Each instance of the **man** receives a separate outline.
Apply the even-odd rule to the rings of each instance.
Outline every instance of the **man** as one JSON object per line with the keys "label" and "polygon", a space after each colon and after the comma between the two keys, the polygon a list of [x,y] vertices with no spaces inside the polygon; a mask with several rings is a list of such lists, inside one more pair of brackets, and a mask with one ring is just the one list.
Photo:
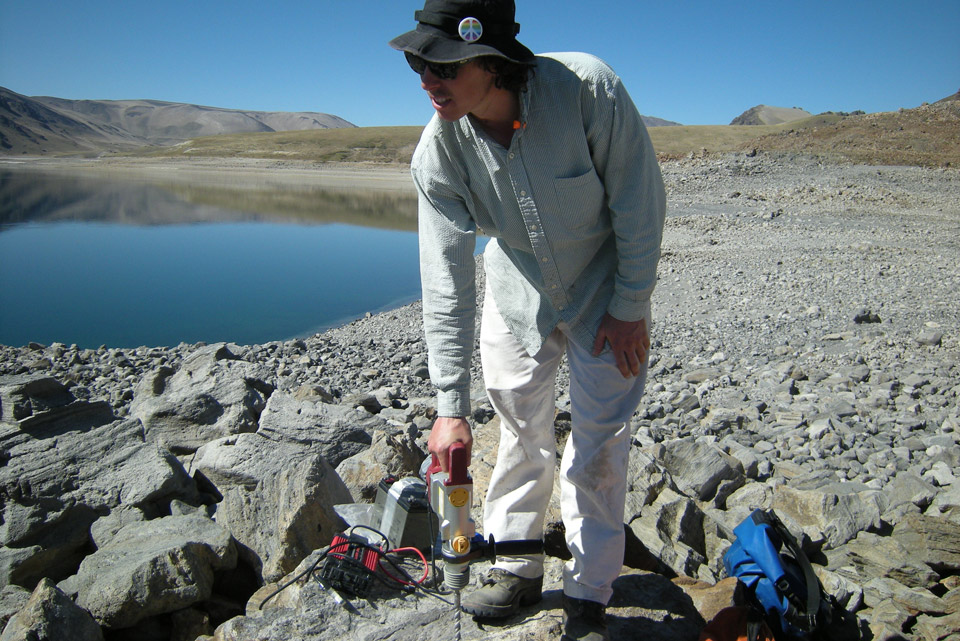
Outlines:
{"label": "man", "polygon": [[[501,419],[501,442],[484,509],[484,529],[498,540],[541,538],[555,470],[554,420],[556,371],[565,352],[570,366],[572,429],[561,462],[561,507],[571,559],[564,571],[565,639],[607,639],[604,609],[623,563],[623,516],[631,419],[643,392],[649,346],[650,297],[655,285],[665,207],[662,177],[642,119],[618,77],[602,61],[582,53],[535,56],[518,41],[513,0],[427,0],[414,30],[395,38],[390,45],[404,52],[436,112],[424,131],[411,163],[418,192],[424,320],[432,380],[438,389],[438,416],[427,445],[445,466],[449,445],[462,441],[470,451],[470,370],[475,328],[475,239],[477,232],[491,237],[484,254],[487,284],[479,339],[487,396]],[[480,617],[505,617],[541,599],[543,557],[499,558],[481,588],[463,598],[463,610]]]}

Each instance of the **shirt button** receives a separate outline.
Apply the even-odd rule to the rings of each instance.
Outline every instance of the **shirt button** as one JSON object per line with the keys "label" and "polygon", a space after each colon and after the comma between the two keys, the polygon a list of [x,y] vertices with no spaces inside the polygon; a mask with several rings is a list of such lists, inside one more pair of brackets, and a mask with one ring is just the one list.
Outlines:
{"label": "shirt button", "polygon": [[520,194],[523,198],[524,197],[526,196],[526,192],[525,190],[521,190]]}
{"label": "shirt button", "polygon": [[530,225],[530,230],[532,231],[536,231],[537,229],[537,225],[533,224],[534,225]]}
{"label": "shirt button", "polygon": [[509,159],[514,159],[515,157],[515,153],[511,152],[508,155]]}
{"label": "shirt button", "polygon": [[544,257],[541,259],[543,263],[547,263],[549,261],[548,257]]}

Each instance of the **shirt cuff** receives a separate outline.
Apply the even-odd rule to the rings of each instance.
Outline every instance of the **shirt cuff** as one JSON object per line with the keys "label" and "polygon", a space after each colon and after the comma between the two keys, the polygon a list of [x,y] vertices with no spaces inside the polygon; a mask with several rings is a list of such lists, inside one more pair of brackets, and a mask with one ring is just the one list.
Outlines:
{"label": "shirt cuff", "polygon": [[649,298],[644,299],[639,301],[626,299],[615,294],[608,305],[607,312],[616,319],[627,322],[634,322],[649,316],[651,307],[651,303]]}
{"label": "shirt cuff", "polygon": [[438,391],[437,396],[437,411],[439,416],[444,417],[469,417],[471,414],[471,404],[469,391],[450,390],[448,391]]}

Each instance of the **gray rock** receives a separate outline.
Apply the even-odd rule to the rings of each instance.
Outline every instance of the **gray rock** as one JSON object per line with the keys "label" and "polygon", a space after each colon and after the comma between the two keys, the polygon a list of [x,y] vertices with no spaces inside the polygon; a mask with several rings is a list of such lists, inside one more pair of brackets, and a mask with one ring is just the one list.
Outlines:
{"label": "gray rock", "polygon": [[[293,584],[259,611],[257,606],[276,586],[266,586],[252,600],[246,616],[232,619],[217,628],[212,641],[325,641],[332,638],[364,639],[368,641],[399,639],[406,641],[431,641],[438,638],[455,638],[454,628],[458,620],[450,603],[420,594],[402,599],[382,597],[381,586],[375,585],[369,598],[350,600],[351,608],[344,608],[312,581]],[[614,594],[607,611],[611,637],[628,641],[674,641],[678,639],[696,639],[704,621],[683,589],[688,585],[675,583],[660,575],[638,571],[626,571],[614,584]],[[468,615],[460,616],[461,638],[466,641],[495,638],[499,641],[546,641],[558,638],[561,632],[561,561],[548,557],[545,571],[544,598],[537,606],[522,609],[521,614],[493,627]],[[487,565],[479,562],[472,567],[472,583],[477,584],[483,578]],[[297,570],[308,569],[309,558]]]}
{"label": "gray rock", "polygon": [[743,445],[729,437],[721,441],[721,445],[729,455],[738,461],[746,477],[752,479],[757,479],[760,475],[760,463],[762,459],[761,455],[754,449]]}
{"label": "gray rock", "polygon": [[932,515],[940,515],[945,517],[956,523],[960,523],[960,484],[954,484],[948,488],[941,490],[934,499],[926,512]]}
{"label": "gray rock", "polygon": [[839,484],[821,489],[801,491],[782,484],[775,488],[771,506],[786,523],[795,523],[814,544],[822,544],[824,549],[835,548],[849,541],[862,532],[879,529],[881,509],[876,491],[863,491],[863,486]]}
{"label": "gray rock", "polygon": [[299,400],[286,392],[276,392],[271,396],[260,419],[258,434],[274,442],[287,442],[308,445],[326,458],[334,468],[345,459],[367,450],[372,441],[372,434],[378,430],[392,431],[383,420],[364,411],[359,411],[348,405],[335,405],[307,400]]}
{"label": "gray rock", "polygon": [[872,637],[876,641],[899,641],[904,639],[903,630],[907,628],[914,616],[908,609],[891,598],[881,602],[871,609],[865,610],[862,616],[869,621],[869,627]]}
{"label": "gray rock", "polygon": [[656,448],[658,462],[669,472],[680,491],[694,499],[701,501],[715,500],[720,505],[728,495],[743,485],[744,477],[738,462],[715,445],[701,440],[682,439],[664,443]]}
{"label": "gray rock", "polygon": [[370,502],[375,498],[379,482],[390,475],[400,478],[407,476],[418,476],[421,465],[427,455],[410,439],[392,435],[385,432],[376,432],[373,436],[373,442],[368,449],[341,462],[336,469],[337,474],[341,478],[355,500]]}
{"label": "gray rock", "polygon": [[103,641],[104,637],[101,628],[88,612],[77,605],[48,579],[42,579],[22,608],[10,618],[0,635],[0,641],[28,641],[60,639],[74,641]]}
{"label": "gray rock", "polygon": [[916,625],[914,627],[918,639],[942,641],[958,641],[960,638],[960,613],[954,613],[941,617],[922,614],[917,617]]}
{"label": "gray rock", "polygon": [[349,491],[316,447],[289,441],[273,441],[258,433],[221,438],[200,448],[191,466],[191,472],[213,486],[223,499],[216,507],[215,522],[231,532],[240,545],[240,557],[264,580],[273,580],[287,573],[312,551],[329,544],[335,534],[343,529],[343,523],[333,509],[333,505],[353,502]]}
{"label": "gray rock", "polygon": [[186,453],[195,451],[205,443],[226,435],[257,431],[259,418],[274,387],[265,381],[269,376],[262,366],[239,360],[232,350],[237,348],[222,343],[201,348],[186,357],[178,370],[164,366],[152,372],[135,389],[129,413],[142,421],[148,437],[157,441],[174,453]]}
{"label": "gray rock", "polygon": [[889,509],[908,502],[922,509],[927,508],[937,495],[937,488],[928,483],[916,474],[909,472],[900,472],[884,487],[884,494],[888,502],[887,508]]}
{"label": "gray rock", "polygon": [[960,525],[945,519],[916,514],[911,514],[898,523],[891,536],[906,549],[911,550],[916,557],[941,574],[955,574],[960,572]]}
{"label": "gray rock", "polygon": [[916,340],[918,344],[928,346],[940,346],[943,336],[943,332],[935,330],[925,330],[917,336]]}
{"label": "gray rock", "polygon": [[119,629],[130,627],[151,616],[174,612],[211,598],[215,572],[235,567],[237,560],[236,546],[229,532],[208,518],[197,515],[185,516],[171,516],[128,525],[120,529],[111,541],[83,560],[77,574],[60,584],[64,591],[76,595],[77,604],[90,612],[102,626]]}
{"label": "gray rock", "polygon": [[145,442],[142,425],[136,420],[122,420],[90,428],[82,421],[77,429],[70,418],[45,423],[45,430],[39,433],[14,429],[0,435],[0,445],[6,464],[0,468],[0,496],[2,504],[3,523],[0,527],[0,579],[32,588],[43,577],[62,578],[76,571],[89,543],[89,528],[95,520],[121,506],[136,508],[154,516],[164,513],[174,498],[199,503],[195,486],[177,459],[154,444]]}
{"label": "gray rock", "polygon": [[66,424],[75,429],[106,423],[114,418],[110,405],[102,401],[90,402],[79,400],[65,386],[55,379],[39,374],[14,376],[0,376],[0,425],[16,426],[22,431],[39,435],[54,434]]}
{"label": "gray rock", "polygon": [[5,627],[10,617],[22,609],[31,595],[30,591],[19,586],[10,584],[3,587],[0,591],[0,632]]}
{"label": "gray rock", "polygon": [[841,606],[851,613],[861,609],[864,604],[864,589],[859,583],[820,566],[814,565],[814,569],[826,593],[834,597]]}
{"label": "gray rock", "polygon": [[858,582],[875,577],[891,578],[907,587],[930,588],[937,583],[938,575],[924,563],[916,558],[913,551],[905,548],[892,538],[864,532],[855,539],[838,548],[826,552],[828,567],[834,568],[837,573],[853,581]]}
{"label": "gray rock", "polygon": [[628,466],[628,481],[625,514],[625,521],[629,523],[640,514],[644,506],[650,505],[665,488],[671,487],[676,489],[669,475],[647,452],[640,448],[631,448]]}
{"label": "gray rock", "polygon": [[909,611],[930,613],[940,615],[947,613],[947,604],[926,588],[909,588],[893,579],[885,577],[878,577],[867,582],[863,585],[865,604],[870,607],[875,607],[886,600],[891,599],[895,602]]}
{"label": "gray rock", "polygon": [[705,515],[693,500],[668,488],[662,491],[654,502],[642,510],[640,516],[630,521],[629,525],[631,530],[645,547],[664,564],[680,575],[697,577],[702,569],[708,570],[706,551],[706,539],[704,523]]}

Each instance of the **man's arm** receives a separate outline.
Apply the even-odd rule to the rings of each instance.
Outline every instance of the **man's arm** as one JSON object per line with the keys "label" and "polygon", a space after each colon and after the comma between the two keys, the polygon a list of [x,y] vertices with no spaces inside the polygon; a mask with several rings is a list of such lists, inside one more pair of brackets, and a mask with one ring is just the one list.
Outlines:
{"label": "man's arm", "polygon": [[584,97],[585,124],[595,167],[604,187],[616,241],[617,261],[613,295],[606,311],[614,320],[635,322],[644,317],[656,282],[656,273],[659,260],[666,205],[664,186],[656,155],[640,114],[618,77],[607,67],[592,95]]}
{"label": "man's arm", "polygon": [[590,142],[595,169],[603,182],[616,241],[617,263],[613,295],[598,328],[593,347],[594,355],[598,355],[608,343],[624,378],[638,375],[649,354],[650,340],[646,317],[652,292],[655,286],[665,214],[665,191],[656,155],[640,114],[620,80],[608,67],[604,66],[589,94],[584,94],[585,131]]}
{"label": "man's arm", "polygon": [[418,217],[424,333],[428,351],[431,382],[437,390],[437,410],[441,417],[467,416],[470,412],[470,368],[474,347],[476,315],[476,266],[473,255],[476,239],[476,226],[464,203],[448,185],[443,184],[437,171],[429,172],[424,179],[415,170],[414,178],[419,194]]}
{"label": "man's arm", "polygon": [[473,254],[475,248],[476,226],[463,200],[448,182],[454,173],[435,157],[426,160],[430,170],[412,172],[418,192],[418,215],[424,330],[428,351],[431,381],[437,390],[437,408],[439,416],[435,422],[428,441],[428,451],[438,458],[442,469],[447,472],[449,447],[456,442],[465,443],[469,457],[472,450],[472,434],[469,424],[464,417],[470,413],[470,366],[473,354],[476,316],[476,269]]}

